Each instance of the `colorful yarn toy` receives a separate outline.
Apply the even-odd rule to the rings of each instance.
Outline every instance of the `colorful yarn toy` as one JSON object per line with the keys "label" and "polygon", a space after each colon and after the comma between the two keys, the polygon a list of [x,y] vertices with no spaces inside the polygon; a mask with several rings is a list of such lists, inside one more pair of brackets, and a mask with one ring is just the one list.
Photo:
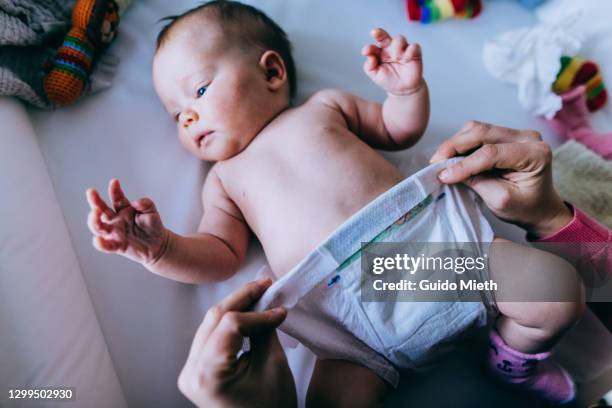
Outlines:
{"label": "colorful yarn toy", "polygon": [[562,56],[561,59],[561,67],[553,84],[553,90],[556,94],[561,95],[578,86],[583,84],[586,86],[587,108],[592,112],[601,108],[607,102],[607,92],[605,88],[602,76],[597,65],[591,61],[585,60],[579,57]]}
{"label": "colorful yarn toy", "polygon": [[409,21],[418,21],[425,24],[451,18],[470,19],[477,17],[482,12],[482,0],[406,0]]}
{"label": "colorful yarn toy", "polygon": [[119,8],[115,0],[77,0],[72,13],[72,26],[51,64],[51,68],[44,80],[44,91],[49,101],[60,106],[75,102],[84,92],[87,88],[89,75],[96,56],[107,47],[114,38],[119,21]]}

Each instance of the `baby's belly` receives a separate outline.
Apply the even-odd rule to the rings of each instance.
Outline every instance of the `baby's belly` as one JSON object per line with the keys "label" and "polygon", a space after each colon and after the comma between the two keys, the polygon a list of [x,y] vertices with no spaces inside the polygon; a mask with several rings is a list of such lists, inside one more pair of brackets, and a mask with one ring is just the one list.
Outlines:
{"label": "baby's belly", "polygon": [[282,199],[277,199],[275,205],[260,215],[267,221],[258,224],[260,228],[256,233],[262,245],[271,268],[278,278],[288,272],[327,238],[350,217],[377,197],[401,181],[403,177],[399,172],[394,171],[374,180],[368,180],[361,184],[355,185],[344,185],[341,191],[309,191],[305,190],[288,194]]}

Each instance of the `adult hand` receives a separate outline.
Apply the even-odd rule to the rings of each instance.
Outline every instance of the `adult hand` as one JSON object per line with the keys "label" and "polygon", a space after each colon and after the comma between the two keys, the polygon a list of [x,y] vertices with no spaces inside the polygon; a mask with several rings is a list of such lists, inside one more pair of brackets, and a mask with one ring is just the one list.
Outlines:
{"label": "adult hand", "polygon": [[[246,284],[231,294],[207,312],[203,321],[196,333],[186,362],[178,378],[178,387],[183,394],[199,407],[255,407],[298,406],[294,381],[283,350],[276,335],[275,328],[279,326],[285,318],[287,311],[283,308],[277,308],[261,312],[248,311],[272,283],[268,278]],[[242,349],[243,337],[250,337],[250,351],[244,353],[237,359],[237,353]]]}
{"label": "adult hand", "polygon": [[448,184],[463,182],[469,186],[480,196],[495,215],[504,220],[523,227],[533,236],[540,237],[553,233],[569,223],[573,216],[572,212],[564,203],[553,187],[551,166],[552,153],[549,145],[543,142],[538,132],[527,130],[516,130],[473,121],[469,121],[460,131],[442,144],[431,158],[432,163],[468,153],[464,160],[443,170],[438,176],[441,181]]}

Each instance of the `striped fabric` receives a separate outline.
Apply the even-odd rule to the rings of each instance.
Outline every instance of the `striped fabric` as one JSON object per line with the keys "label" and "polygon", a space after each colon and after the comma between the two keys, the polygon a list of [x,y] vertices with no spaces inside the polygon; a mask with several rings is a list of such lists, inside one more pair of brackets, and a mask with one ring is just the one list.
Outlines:
{"label": "striped fabric", "polygon": [[407,11],[409,20],[416,21],[426,24],[451,18],[469,19],[474,18],[480,14],[482,10],[482,0],[406,0]]}

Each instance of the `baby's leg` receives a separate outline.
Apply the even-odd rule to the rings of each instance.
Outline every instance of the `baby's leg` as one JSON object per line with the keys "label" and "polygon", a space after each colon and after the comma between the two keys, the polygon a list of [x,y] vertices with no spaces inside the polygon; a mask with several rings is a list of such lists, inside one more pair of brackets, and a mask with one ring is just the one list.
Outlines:
{"label": "baby's leg", "polygon": [[550,401],[558,403],[573,399],[575,391],[572,380],[562,368],[545,360],[550,356],[550,349],[568,329],[578,321],[584,310],[584,292],[576,271],[570,264],[555,255],[496,238],[490,253],[490,268],[491,278],[498,283],[497,304],[500,314],[490,338],[489,366],[495,375],[505,382],[519,385],[525,389],[533,391]]}
{"label": "baby's leg", "polygon": [[497,306],[501,315],[497,320],[496,327],[500,335],[509,346],[526,353],[535,353],[549,349],[559,340],[562,335],[578,321],[584,310],[584,292],[576,271],[573,266],[558,256],[533,248],[496,238],[490,254],[490,271],[492,279],[498,283]]}
{"label": "baby's leg", "polygon": [[306,402],[306,407],[382,407],[385,399],[391,389],[390,385],[370,370],[357,364],[341,360],[323,360],[317,359],[307,393]]}

